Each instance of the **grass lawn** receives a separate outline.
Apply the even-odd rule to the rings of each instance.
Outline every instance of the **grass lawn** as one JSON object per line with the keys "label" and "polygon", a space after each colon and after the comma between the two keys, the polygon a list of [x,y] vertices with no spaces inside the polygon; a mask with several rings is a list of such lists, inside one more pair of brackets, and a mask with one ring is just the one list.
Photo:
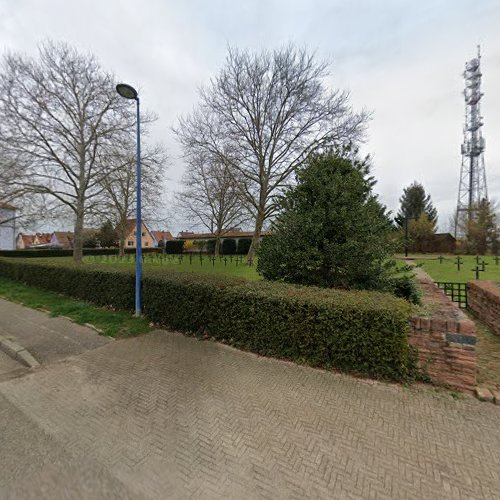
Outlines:
{"label": "grass lawn", "polygon": [[[476,279],[475,271],[476,265],[476,256],[461,256],[462,262],[460,272],[457,266],[457,257],[450,255],[443,255],[442,261],[438,258],[441,256],[435,254],[419,255],[409,255],[417,264],[436,281],[455,282],[466,282]],[[500,258],[497,265],[494,256],[479,257],[481,263],[483,259],[486,263],[486,270],[479,273],[479,279],[500,282]]]}
{"label": "grass lawn", "polygon": [[[251,266],[248,265],[244,256],[240,256],[237,262],[236,257],[218,258],[213,261],[207,256],[202,256],[201,261],[199,256],[195,255],[185,255],[180,260],[178,255],[165,256],[161,259],[159,255],[147,254],[146,253],[143,268],[145,274],[177,271],[199,273],[219,274],[254,281],[263,279],[257,274],[255,263]],[[115,256],[88,256],[84,257],[84,265],[90,268],[108,266],[120,269],[130,269],[131,271],[135,269],[135,256],[129,255],[122,258]],[[73,262],[72,257],[54,257],[50,258],[33,258],[29,261],[38,262],[63,263],[68,264]]]}
{"label": "grass lawn", "polygon": [[93,325],[105,335],[112,337],[120,337],[140,335],[151,330],[148,320],[141,318],[136,318],[126,311],[115,311],[95,306],[83,301],[69,298],[65,296],[26,285],[22,283],[0,278],[0,297],[37,309],[49,312],[51,317],[65,316],[82,325],[87,323]]}

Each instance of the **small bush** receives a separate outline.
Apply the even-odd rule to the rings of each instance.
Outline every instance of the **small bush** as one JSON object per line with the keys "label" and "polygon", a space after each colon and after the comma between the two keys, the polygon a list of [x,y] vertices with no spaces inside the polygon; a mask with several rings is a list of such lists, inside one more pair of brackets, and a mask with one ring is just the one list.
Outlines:
{"label": "small bush", "polygon": [[207,254],[212,255],[215,253],[215,249],[216,243],[215,239],[211,239],[206,241],[205,249]]}
{"label": "small bush", "polygon": [[[146,272],[143,282],[144,315],[155,322],[177,330],[209,336],[260,354],[290,359],[316,366],[360,373],[388,379],[401,379],[412,373],[413,363],[407,338],[411,307],[407,302],[382,292],[336,290],[268,282],[248,282],[228,277],[178,272],[168,274],[151,272]],[[98,304],[132,310],[134,305],[134,274],[126,270],[109,271],[109,267],[38,264],[28,261],[0,258],[0,276],[16,280]]]}
{"label": "small bush", "polygon": [[222,245],[222,254],[227,255],[232,255],[236,254],[236,250],[237,246],[236,241],[235,239],[228,238],[223,240]]}
{"label": "small bush", "polygon": [[237,254],[240,255],[247,255],[250,248],[252,240],[251,238],[240,238],[237,243]]}
{"label": "small bush", "polygon": [[165,252],[168,254],[180,254],[183,252],[184,246],[184,240],[170,240],[166,242],[165,247]]}

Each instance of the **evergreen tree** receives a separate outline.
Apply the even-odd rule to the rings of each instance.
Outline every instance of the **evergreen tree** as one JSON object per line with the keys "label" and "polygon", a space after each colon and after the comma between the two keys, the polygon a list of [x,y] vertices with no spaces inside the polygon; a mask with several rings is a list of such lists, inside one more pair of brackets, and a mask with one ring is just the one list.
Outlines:
{"label": "evergreen tree", "polygon": [[100,228],[97,234],[97,239],[101,247],[105,248],[116,247],[118,243],[118,236],[116,231],[113,225],[110,221],[106,221]]}
{"label": "evergreen tree", "polygon": [[499,248],[499,240],[497,217],[491,203],[484,198],[479,204],[475,219],[466,222],[466,237],[467,241],[466,246],[468,253],[483,255],[490,250],[496,254]]}
{"label": "evergreen tree", "polygon": [[404,189],[403,194],[399,201],[401,205],[395,220],[396,223],[399,227],[404,228],[406,218],[419,219],[422,213],[425,213],[427,217],[432,223],[435,233],[435,229],[437,222],[437,211],[432,203],[430,195],[427,195],[423,186],[423,185],[415,181],[411,185]]}
{"label": "evergreen tree", "polygon": [[267,279],[327,287],[348,288],[389,289],[391,264],[389,258],[393,249],[390,241],[391,223],[386,211],[372,191],[374,180],[369,175],[368,161],[351,163],[349,159],[331,152],[313,157],[296,174],[297,185],[289,189],[282,201],[282,209],[272,228],[272,234],[263,239],[259,252],[257,270]]}

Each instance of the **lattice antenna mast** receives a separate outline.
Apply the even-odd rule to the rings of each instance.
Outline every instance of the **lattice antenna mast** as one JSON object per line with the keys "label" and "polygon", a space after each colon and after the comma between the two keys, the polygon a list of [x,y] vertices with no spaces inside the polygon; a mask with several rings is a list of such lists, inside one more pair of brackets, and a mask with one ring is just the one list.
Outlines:
{"label": "lattice antenna mast", "polygon": [[483,121],[480,110],[480,104],[483,94],[481,90],[481,61],[480,48],[479,45],[477,57],[466,62],[464,74],[465,86],[464,94],[465,100],[465,115],[464,138],[461,148],[462,158],[455,225],[455,236],[464,236],[466,223],[476,217],[480,201],[484,199],[488,200],[484,157],[485,143],[482,133]]}

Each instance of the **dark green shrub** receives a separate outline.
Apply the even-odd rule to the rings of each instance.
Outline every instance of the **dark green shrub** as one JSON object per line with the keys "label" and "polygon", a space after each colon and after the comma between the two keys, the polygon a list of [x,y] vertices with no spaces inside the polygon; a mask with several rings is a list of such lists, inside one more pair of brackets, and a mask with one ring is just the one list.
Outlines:
{"label": "dark green shrub", "polygon": [[237,254],[240,255],[247,255],[250,248],[252,239],[250,238],[239,238],[237,242]]}
{"label": "dark green shrub", "polygon": [[[73,249],[45,248],[47,249],[34,249],[12,250],[0,250],[0,257],[38,258],[43,257],[68,257],[73,255]],[[83,248],[83,255],[87,256],[92,255],[118,255],[118,248]],[[143,253],[162,253],[163,249],[150,247],[141,249]],[[135,248],[126,248],[124,253],[131,254],[135,254],[136,250]]]}
{"label": "dark green shrub", "polygon": [[[407,337],[411,308],[407,302],[382,292],[334,290],[266,282],[251,282],[211,275],[175,272],[167,274],[152,270],[146,272],[143,282],[144,313],[150,320],[174,329],[213,337],[233,345],[265,355],[290,359],[316,366],[366,374],[389,379],[403,379],[412,371],[412,364]],[[134,310],[134,274],[128,271],[109,271],[108,265],[92,267],[33,263],[16,259],[0,259],[0,276],[19,280],[29,284],[99,304]]]}
{"label": "dark green shrub", "polygon": [[215,239],[211,239],[206,241],[205,250],[207,254],[212,255],[215,253],[215,249],[216,243]]}
{"label": "dark green shrub", "polygon": [[231,238],[227,238],[229,239],[224,239],[222,243],[222,254],[227,255],[232,255],[236,254],[236,249],[237,245],[236,244],[236,240]]}
{"label": "dark green shrub", "polygon": [[165,252],[168,254],[181,254],[183,251],[184,244],[184,240],[170,240],[165,243]]}
{"label": "dark green shrub", "polygon": [[390,275],[388,259],[394,249],[389,237],[391,230],[391,222],[385,210],[372,191],[374,181],[369,175],[369,162],[354,162],[341,155],[327,153],[312,157],[307,164],[297,172],[297,184],[289,190],[282,200],[282,209],[272,228],[272,234],[262,240],[258,254],[257,270],[265,279],[332,288],[355,289],[386,289]]}
{"label": "dark green shrub", "polygon": [[[67,257],[73,255],[73,249],[46,248],[44,249],[35,249],[13,250],[4,250],[0,251],[0,256],[7,257],[18,257],[22,258],[39,257]],[[118,250],[115,248],[83,248],[83,255],[113,255],[118,254]]]}

